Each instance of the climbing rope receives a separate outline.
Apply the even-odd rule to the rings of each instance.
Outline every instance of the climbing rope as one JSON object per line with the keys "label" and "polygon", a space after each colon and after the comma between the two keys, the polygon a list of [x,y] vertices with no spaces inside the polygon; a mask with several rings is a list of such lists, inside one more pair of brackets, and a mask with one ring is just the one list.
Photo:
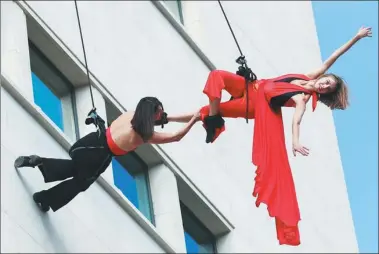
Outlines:
{"label": "climbing rope", "polygon": [[247,65],[247,62],[244,55],[243,54],[235,35],[221,3],[220,0],[218,0],[219,5],[223,13],[225,19],[227,23],[235,42],[238,48],[240,55],[236,60],[236,61],[240,66],[238,67],[238,71],[235,73],[237,74],[244,77],[245,78],[246,96],[246,123],[248,123],[249,107],[249,101],[248,86],[249,82],[252,82],[258,79],[257,78],[256,76]]}
{"label": "climbing rope", "polygon": [[218,0],[218,2],[225,18],[231,32],[237,46],[241,56],[243,56],[243,54],[236,38],[232,28],[231,27],[231,26],[224,10],[222,5],[220,1]]}
{"label": "climbing rope", "polygon": [[78,24],[79,28],[80,35],[82,47],[83,52],[84,56],[86,71],[88,82],[88,83],[90,90],[92,105],[93,109],[96,110],[94,103],[93,95],[92,91],[92,87],[90,82],[89,71],[87,61],[86,53],[85,49],[83,36],[82,32],[81,25],[78,8],[76,0],[74,0],[77,17]]}
{"label": "climbing rope", "polygon": [[82,47],[85,63],[87,78],[88,83],[90,91],[92,105],[92,109],[89,112],[85,121],[85,125],[93,124],[95,125],[100,135],[101,132],[105,132],[105,122],[101,117],[97,115],[96,109],[93,96],[92,88],[89,75],[89,71],[88,66],[86,53],[85,49],[84,42],[81,25],[79,14],[79,12],[76,0],[74,0],[77,17]]}

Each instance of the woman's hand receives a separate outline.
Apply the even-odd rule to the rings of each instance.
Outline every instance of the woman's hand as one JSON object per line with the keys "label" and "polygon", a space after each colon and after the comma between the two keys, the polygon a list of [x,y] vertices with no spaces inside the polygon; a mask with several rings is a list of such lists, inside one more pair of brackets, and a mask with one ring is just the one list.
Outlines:
{"label": "woman's hand", "polygon": [[293,154],[296,158],[296,152],[298,152],[304,156],[308,156],[309,154],[309,149],[299,144],[293,144],[292,150],[293,152]]}
{"label": "woman's hand", "polygon": [[[198,111],[193,114],[191,114],[175,117],[178,119],[182,121],[182,120],[186,120],[186,123],[184,127],[178,131],[173,133],[164,133],[154,132],[154,133],[153,137],[149,140],[149,143],[154,144],[163,144],[180,141],[190,130],[199,119],[200,121],[200,111]],[[186,119],[189,118],[188,120]]]}
{"label": "woman's hand", "polygon": [[372,37],[372,34],[371,27],[361,27],[356,35],[357,38],[360,39],[361,39],[365,37]]}
{"label": "woman's hand", "polygon": [[357,42],[361,39],[365,37],[370,37],[372,36],[371,27],[361,27],[356,35],[352,38],[346,43],[336,50],[322,65],[322,66],[312,72],[308,73],[306,75],[312,79],[316,79],[326,72],[334,63],[338,58],[346,52]]}

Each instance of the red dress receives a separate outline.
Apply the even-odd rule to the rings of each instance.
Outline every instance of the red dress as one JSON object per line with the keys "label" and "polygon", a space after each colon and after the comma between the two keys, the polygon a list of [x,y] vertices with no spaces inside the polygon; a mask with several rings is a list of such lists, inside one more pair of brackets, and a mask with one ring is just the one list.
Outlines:
{"label": "red dress", "polygon": [[[284,94],[294,92],[303,92],[309,94],[311,93],[302,87],[285,82],[276,82],[288,78],[294,78],[298,79],[309,80],[309,78],[303,75],[291,74],[272,79],[258,81],[258,93],[256,98],[252,161],[257,166],[253,196],[257,197],[256,203],[257,208],[262,202],[266,204],[270,216],[275,218],[276,222],[277,236],[280,244],[295,245],[300,245],[300,237],[298,227],[298,223],[300,220],[300,215],[294,183],[285,145],[285,139],[281,109],[276,113],[271,109],[269,103],[271,99]],[[314,111],[317,103],[317,94],[312,92],[312,107]],[[289,102],[285,106],[293,106],[293,103]]]}
{"label": "red dress", "polygon": [[[309,91],[297,85],[290,84],[291,80],[297,79],[306,80],[310,80],[307,76],[299,74],[289,74],[272,79],[260,80],[253,84],[249,84],[249,119],[255,119],[254,129],[252,163],[257,166],[253,196],[257,197],[255,205],[259,206],[261,202],[266,204],[270,216],[275,218],[276,222],[277,236],[280,244],[295,245],[300,245],[300,239],[298,225],[300,218],[300,214],[297,201],[296,193],[291,170],[285,145],[285,139],[281,109],[280,106],[295,106],[292,100],[288,100],[293,95],[299,93],[311,94]],[[244,91],[245,87],[244,78],[229,72],[217,70],[210,73],[203,92],[212,100],[221,98],[221,91],[226,90],[233,96],[237,97],[244,93],[243,97],[230,101],[221,103],[219,111],[223,117],[230,118],[245,117],[246,109],[246,104]],[[201,109],[202,121],[209,113],[209,106],[205,106]],[[312,93],[312,107],[314,111],[317,103],[317,94]],[[225,126],[217,130],[213,141],[225,130]],[[276,103],[279,104],[278,108],[275,112],[271,106]]]}

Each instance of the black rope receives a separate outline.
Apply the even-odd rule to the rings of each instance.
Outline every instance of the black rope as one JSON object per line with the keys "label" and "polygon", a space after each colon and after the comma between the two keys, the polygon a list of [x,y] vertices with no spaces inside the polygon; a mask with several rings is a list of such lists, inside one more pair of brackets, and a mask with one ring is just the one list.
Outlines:
{"label": "black rope", "polygon": [[253,81],[256,80],[256,76],[247,65],[247,63],[236,38],[232,28],[228,19],[221,3],[220,0],[218,0],[218,2],[223,13],[225,19],[231,32],[239,51],[240,55],[241,56],[237,58],[236,62],[241,65],[238,71],[237,72],[238,76],[240,72],[245,79],[246,95],[246,123],[248,123],[249,107],[249,98],[248,87],[249,81]]}
{"label": "black rope", "polygon": [[86,125],[93,124],[96,126],[100,138],[101,133],[105,133],[106,129],[105,125],[105,121],[99,116],[97,115],[93,95],[92,88],[89,75],[89,71],[88,66],[86,53],[85,49],[83,36],[82,32],[81,25],[78,8],[76,0],[74,0],[76,11],[78,24],[80,33],[82,48],[84,56],[86,71],[88,83],[90,91],[92,106],[92,108],[88,114],[86,119],[85,122]]}
{"label": "black rope", "polygon": [[231,27],[231,26],[224,10],[222,5],[220,1],[218,0],[218,2],[225,18],[229,27],[230,30],[237,46],[241,56],[243,57],[243,54],[236,38],[232,28]]}
{"label": "black rope", "polygon": [[75,4],[76,11],[78,23],[80,34],[82,47],[84,56],[86,71],[87,75],[88,83],[90,90],[91,99],[92,103],[93,110],[96,111],[92,90],[92,87],[90,82],[89,71],[88,67],[86,54],[83,37],[82,33],[81,24],[79,16],[78,5],[77,7],[77,2],[78,1],[74,0]]}

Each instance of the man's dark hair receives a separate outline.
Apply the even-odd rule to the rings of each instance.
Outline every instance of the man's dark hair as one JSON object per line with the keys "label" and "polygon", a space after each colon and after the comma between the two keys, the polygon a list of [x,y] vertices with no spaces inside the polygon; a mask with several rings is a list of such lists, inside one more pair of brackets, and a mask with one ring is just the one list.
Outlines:
{"label": "man's dark hair", "polygon": [[138,103],[133,117],[131,123],[133,130],[140,135],[144,142],[147,142],[152,136],[154,131],[155,121],[155,115],[159,109],[159,105],[163,110],[163,104],[155,97],[144,97]]}

